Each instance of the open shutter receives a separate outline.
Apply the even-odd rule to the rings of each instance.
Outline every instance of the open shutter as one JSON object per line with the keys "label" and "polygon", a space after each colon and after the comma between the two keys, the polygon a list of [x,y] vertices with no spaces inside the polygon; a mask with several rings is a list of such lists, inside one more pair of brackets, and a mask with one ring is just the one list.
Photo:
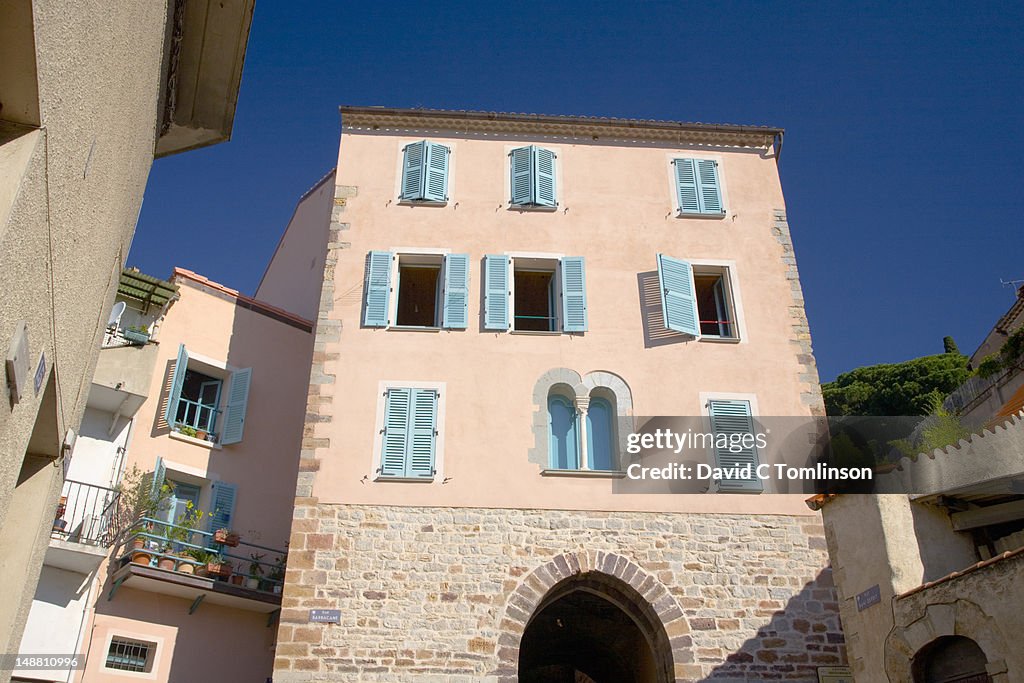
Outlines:
{"label": "open shutter", "polygon": [[430,201],[441,202],[447,201],[447,189],[449,148],[443,145],[427,142],[426,146],[425,185],[422,199]]}
{"label": "open shutter", "polygon": [[465,329],[468,324],[469,255],[465,254],[448,254],[444,260],[444,295],[442,327],[457,329]]}
{"label": "open shutter", "polygon": [[427,141],[421,141],[408,144],[404,149],[403,170],[400,198],[404,200],[418,200],[423,198],[424,186],[424,171]]}
{"label": "open shutter", "polygon": [[412,397],[412,409],[408,448],[406,476],[417,478],[433,478],[435,470],[434,461],[435,456],[436,426],[438,395],[435,390],[413,389],[411,393]]}
{"label": "open shutter", "polygon": [[587,308],[584,257],[563,257],[561,261],[561,274],[563,317],[563,330],[567,332],[582,332],[587,330]]}
{"label": "open shutter", "polygon": [[150,496],[155,499],[159,494],[160,490],[164,486],[166,478],[166,468],[161,456],[157,456],[153,471],[150,476]]}
{"label": "open shutter", "polygon": [[719,214],[723,213],[717,162],[713,160],[693,160],[696,165],[696,174],[699,191],[700,212],[707,214]]}
{"label": "open shutter", "polygon": [[515,148],[510,154],[511,160],[511,204],[516,205],[528,205],[533,202],[532,155],[531,147]]}
{"label": "open shutter", "polygon": [[215,531],[221,529],[230,529],[235,506],[237,489],[235,485],[223,482],[217,481],[212,484],[212,511],[209,518],[209,531]]}
{"label": "open shutter", "polygon": [[173,427],[176,420],[177,410],[187,369],[189,356],[187,352],[184,344],[180,344],[177,359],[171,380],[165,412],[165,421],[169,427]]}
{"label": "open shutter", "polygon": [[381,476],[390,477],[400,477],[405,476],[406,464],[406,455],[411,407],[412,389],[392,388],[387,390],[385,408],[380,471]]}
{"label": "open shutter", "polygon": [[223,429],[221,437],[221,443],[227,445],[240,442],[243,438],[244,424],[251,378],[252,368],[245,368],[232,373]]}
{"label": "open shutter", "polygon": [[484,276],[485,298],[484,307],[484,329],[503,330],[509,330],[509,257],[505,255],[486,255],[485,259]]}
{"label": "open shutter", "polygon": [[[743,400],[709,400],[708,405],[712,428],[716,442],[714,450],[717,467],[731,469],[751,466],[751,478],[747,479],[724,478],[719,481],[718,491],[758,493],[763,492],[763,484],[756,474],[758,459],[756,448],[753,442],[754,428],[749,401]],[[746,436],[746,444],[735,443],[741,439],[735,435]],[[728,444],[719,444],[719,439],[727,440],[734,445],[731,449]]]}
{"label": "open shutter", "polygon": [[677,190],[677,200],[680,213],[700,213],[700,206],[697,187],[697,177],[694,159],[674,159]]}
{"label": "open shutter", "polygon": [[367,327],[386,327],[388,322],[390,291],[390,280],[392,257],[391,252],[379,251],[372,251],[368,254],[365,281],[365,304],[363,325]]}
{"label": "open shutter", "polygon": [[534,147],[535,186],[534,203],[540,206],[556,207],[555,166],[555,154],[550,150]]}
{"label": "open shutter", "polygon": [[688,262],[658,254],[658,268],[664,319],[666,328],[697,337],[700,337],[699,320],[697,309],[692,268]]}

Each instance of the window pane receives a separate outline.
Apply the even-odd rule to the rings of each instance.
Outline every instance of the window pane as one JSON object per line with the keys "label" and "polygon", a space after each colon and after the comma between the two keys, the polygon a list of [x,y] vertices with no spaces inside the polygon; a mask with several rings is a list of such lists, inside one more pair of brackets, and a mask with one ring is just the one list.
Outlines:
{"label": "window pane", "polygon": [[733,337],[734,323],[726,292],[726,285],[725,278],[719,274],[704,274],[694,273],[694,279],[701,335],[706,336],[729,338]]}
{"label": "window pane", "polygon": [[514,298],[514,329],[525,331],[555,331],[553,276],[553,271],[525,271],[517,270],[514,274],[515,293]]}
{"label": "window pane", "polygon": [[613,456],[614,450],[613,412],[610,403],[602,398],[591,399],[587,417],[587,426],[588,460],[590,468],[596,470],[612,470],[616,468]]}
{"label": "window pane", "polygon": [[399,273],[397,324],[405,326],[433,327],[438,325],[437,314],[438,281],[440,273],[440,266],[400,266]]}
{"label": "window pane", "polygon": [[575,409],[567,399],[559,396],[552,396],[548,402],[550,433],[549,445],[551,461],[550,465],[552,469],[579,469],[578,441],[577,432],[577,417]]}

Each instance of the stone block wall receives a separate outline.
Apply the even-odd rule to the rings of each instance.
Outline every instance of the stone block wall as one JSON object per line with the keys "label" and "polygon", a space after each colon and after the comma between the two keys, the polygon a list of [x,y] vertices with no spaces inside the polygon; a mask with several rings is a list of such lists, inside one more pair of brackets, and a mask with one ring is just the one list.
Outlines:
{"label": "stone block wall", "polygon": [[[845,664],[844,644],[822,527],[816,517],[767,515],[763,516],[327,505],[310,498],[297,499],[275,663],[274,682],[307,681],[516,681],[520,639],[532,614],[552,587],[578,576],[597,577],[637,597],[637,608],[663,627],[662,646],[670,649],[670,665],[675,681],[817,681],[816,667]],[[340,609],[341,624],[309,624],[310,609]]]}

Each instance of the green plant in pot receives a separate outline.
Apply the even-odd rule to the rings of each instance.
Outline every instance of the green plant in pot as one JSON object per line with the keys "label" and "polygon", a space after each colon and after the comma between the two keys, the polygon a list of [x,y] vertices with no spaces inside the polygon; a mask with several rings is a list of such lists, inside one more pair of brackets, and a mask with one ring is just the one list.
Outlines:
{"label": "green plant in pot", "polygon": [[271,587],[268,589],[277,594],[282,593],[288,554],[286,552],[278,557],[273,567],[269,572],[267,576],[268,581],[264,581]]}
{"label": "green plant in pot", "polygon": [[250,555],[251,561],[249,567],[249,575],[245,582],[246,588],[254,590],[258,589],[260,585],[260,577],[264,574],[264,570],[261,564],[261,562],[265,555],[260,553],[253,553]]}
{"label": "green plant in pot", "polygon": [[176,562],[176,569],[185,573],[193,573],[194,567],[190,562],[179,562],[186,557],[191,545],[194,531],[206,514],[189,500],[184,511],[179,517],[176,523],[165,527],[165,536],[167,540],[167,546],[164,552],[172,555],[172,560]]}
{"label": "green plant in pot", "polygon": [[[111,540],[111,546],[119,548],[130,540],[134,550],[131,561],[140,564],[149,564],[152,556],[148,551],[156,550],[158,546],[155,539],[151,538],[153,532],[151,523],[141,520],[153,517],[165,508],[173,493],[172,487],[167,483],[155,487],[151,473],[140,470],[137,466],[133,465],[124,475],[121,481],[115,488],[118,494],[118,500],[111,526],[115,531]],[[115,557],[120,557],[120,553],[115,553]]]}

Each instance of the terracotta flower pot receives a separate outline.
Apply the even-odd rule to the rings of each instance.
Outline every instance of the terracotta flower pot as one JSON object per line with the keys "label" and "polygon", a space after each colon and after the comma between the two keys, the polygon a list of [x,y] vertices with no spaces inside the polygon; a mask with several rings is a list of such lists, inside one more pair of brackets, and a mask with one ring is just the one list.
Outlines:
{"label": "terracotta flower pot", "polygon": [[226,531],[227,530],[217,530],[214,535],[214,539],[215,543],[222,544],[231,547],[235,547],[239,544],[240,538],[238,534]]}
{"label": "terracotta flower pot", "polygon": [[152,557],[148,553],[142,552],[134,552],[131,557],[131,562],[142,565],[149,565],[151,561]]}
{"label": "terracotta flower pot", "polygon": [[175,567],[175,559],[172,557],[160,557],[157,564],[158,568],[163,569],[173,570]]}
{"label": "terracotta flower pot", "polygon": [[177,571],[181,573],[190,574],[195,574],[196,566],[187,561],[179,561],[177,565]]}
{"label": "terracotta flower pot", "polygon": [[242,585],[245,579],[244,575],[239,574],[235,574],[230,577],[231,583],[234,585]]}

